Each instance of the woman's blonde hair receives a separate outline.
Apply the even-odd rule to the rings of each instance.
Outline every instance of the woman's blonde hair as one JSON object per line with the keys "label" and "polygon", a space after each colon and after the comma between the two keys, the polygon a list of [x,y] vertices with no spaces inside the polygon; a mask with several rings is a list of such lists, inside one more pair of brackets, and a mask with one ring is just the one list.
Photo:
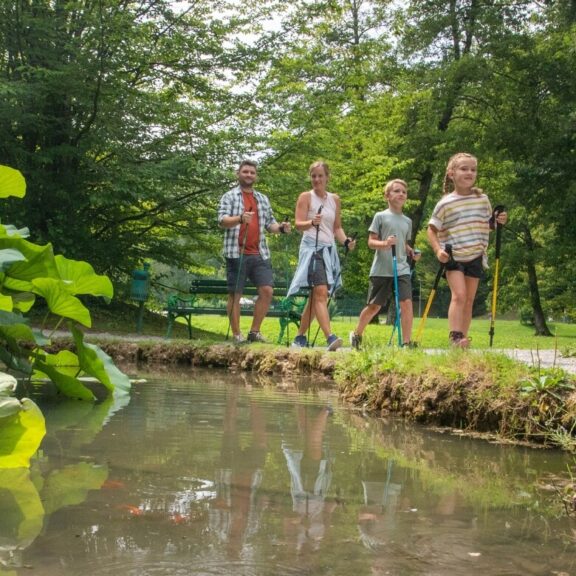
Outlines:
{"label": "woman's blonde hair", "polygon": [[326,176],[329,177],[330,175],[330,171],[329,167],[327,163],[323,161],[315,161],[310,165],[309,170],[309,175],[311,175],[312,171],[316,168],[322,168],[324,171]]}
{"label": "woman's blonde hair", "polygon": [[401,185],[405,188],[406,192],[408,191],[408,186],[406,182],[404,180],[400,179],[393,179],[386,184],[384,188],[384,197],[387,198],[389,193],[394,185],[396,184],[400,184]]}
{"label": "woman's blonde hair", "polygon": [[[476,157],[468,153],[457,153],[450,158],[447,165],[443,185],[443,194],[445,195],[450,193],[454,191],[455,189],[453,181],[448,174],[449,171],[455,169],[458,165],[461,160],[469,160],[471,159],[478,162]],[[472,187],[472,192],[478,196],[482,194],[483,191],[479,188],[475,187]]]}

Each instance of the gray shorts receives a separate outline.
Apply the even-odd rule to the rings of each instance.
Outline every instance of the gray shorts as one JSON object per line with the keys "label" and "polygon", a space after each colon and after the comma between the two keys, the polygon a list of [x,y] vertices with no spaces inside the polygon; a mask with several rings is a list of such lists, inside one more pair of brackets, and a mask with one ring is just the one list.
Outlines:
{"label": "gray shorts", "polygon": [[247,279],[256,287],[265,286],[274,286],[273,277],[273,273],[270,259],[264,259],[259,255],[244,255],[242,259],[242,267],[239,271],[240,258],[226,258],[227,268],[227,284],[229,292],[234,293],[242,293]]}
{"label": "gray shorts", "polygon": [[[370,278],[370,283],[367,301],[368,304],[377,304],[385,308],[394,296],[394,277],[385,277],[375,276]],[[410,275],[402,275],[398,277],[399,301],[410,300],[412,296],[411,278]]]}

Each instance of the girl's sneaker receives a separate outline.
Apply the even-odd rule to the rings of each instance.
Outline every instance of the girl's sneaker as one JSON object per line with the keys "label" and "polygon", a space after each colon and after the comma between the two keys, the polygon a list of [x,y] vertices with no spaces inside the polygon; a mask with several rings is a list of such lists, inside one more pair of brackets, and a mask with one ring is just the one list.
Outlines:
{"label": "girl's sneaker", "polygon": [[340,338],[334,334],[330,334],[327,339],[327,347],[328,351],[334,351],[341,347],[343,342],[341,338]]}
{"label": "girl's sneaker", "polygon": [[451,346],[454,348],[468,348],[470,345],[470,339],[464,336],[463,332],[453,331],[449,335]]}

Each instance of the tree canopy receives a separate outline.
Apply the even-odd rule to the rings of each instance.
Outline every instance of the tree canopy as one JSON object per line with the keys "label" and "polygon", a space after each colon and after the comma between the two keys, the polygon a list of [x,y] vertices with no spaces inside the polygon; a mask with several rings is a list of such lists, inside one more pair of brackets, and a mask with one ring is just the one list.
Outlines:
{"label": "tree canopy", "polygon": [[[500,303],[512,309],[528,308],[539,333],[547,334],[547,315],[576,315],[574,272],[575,159],[576,47],[576,1],[440,0],[393,2],[382,0],[299,0],[289,3],[258,0],[247,6],[238,1],[100,0],[6,0],[0,7],[0,162],[23,171],[30,189],[24,201],[9,203],[6,216],[12,223],[25,222],[44,241],[70,257],[87,259],[117,282],[145,258],[183,270],[206,273],[214,264],[222,242],[215,215],[218,198],[233,183],[234,169],[241,157],[252,156],[260,161],[260,188],[269,194],[278,217],[292,214],[297,194],[308,187],[307,168],[314,159],[327,159],[332,169],[331,188],[342,196],[345,227],[364,235],[374,212],[384,207],[382,187],[389,178],[401,177],[411,184],[407,212],[414,222],[414,242],[425,248],[422,232],[432,207],[439,198],[447,159],[455,152],[468,151],[479,157],[479,183],[495,204],[505,204],[511,217],[504,236]],[[351,293],[363,294],[371,254],[364,242],[345,272],[345,285]],[[437,266],[427,250],[418,271],[426,284]],[[277,249],[273,256],[277,270],[286,267],[286,251]],[[296,259],[296,239],[290,245]]]}

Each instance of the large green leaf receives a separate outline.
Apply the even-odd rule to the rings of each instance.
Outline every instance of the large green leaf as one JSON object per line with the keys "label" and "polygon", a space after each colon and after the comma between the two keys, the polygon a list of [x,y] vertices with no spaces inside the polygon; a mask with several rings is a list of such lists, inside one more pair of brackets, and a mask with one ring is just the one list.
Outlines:
{"label": "large green leaf", "polygon": [[0,396],[0,419],[7,418],[12,416],[20,412],[22,408],[20,401],[16,398],[12,397]]}
{"label": "large green leaf", "polygon": [[35,363],[36,374],[41,373],[47,376],[56,386],[61,393],[67,397],[90,401],[95,399],[94,395],[79,379],[69,375],[57,367],[59,359],[50,354],[44,354],[42,359],[37,359]]}
{"label": "large green leaf", "polygon": [[19,251],[15,249],[11,248],[5,249],[0,249],[0,271],[3,271],[7,269],[13,264],[20,261],[25,261],[26,257]]}
{"label": "large green leaf", "polygon": [[90,313],[80,300],[68,292],[61,281],[51,278],[39,278],[32,281],[34,287],[34,291],[45,298],[52,313],[69,319],[75,320],[85,326],[90,327],[91,323]]}
{"label": "large green leaf", "polygon": [[55,258],[56,263],[61,279],[65,282],[66,288],[72,294],[89,294],[95,296],[100,296],[111,299],[113,295],[113,287],[109,277],[102,275],[97,275],[91,265],[83,261],[77,261],[68,259],[58,254]]}
{"label": "large green leaf", "polygon": [[9,224],[0,225],[0,236],[12,236],[16,237],[25,238],[29,237],[30,233],[28,227],[18,229],[14,226]]}
{"label": "large green leaf", "polygon": [[21,323],[22,324],[15,324],[8,326],[4,326],[0,325],[0,337],[5,340],[9,340],[15,344],[19,341],[24,341],[33,342],[38,346],[44,346],[50,343],[50,340],[43,335],[40,330],[34,329],[25,324]]}
{"label": "large green leaf", "polygon": [[12,375],[0,372],[0,396],[7,396],[13,394],[16,388],[17,382],[15,378]]}
{"label": "large green leaf", "polygon": [[54,258],[52,245],[39,246],[21,238],[9,237],[0,237],[0,249],[11,249],[16,250],[22,253],[26,260],[13,263],[6,272],[6,277],[4,281],[4,287],[16,291],[33,291],[29,283],[36,278],[59,278],[58,270]]}
{"label": "large green leaf", "polygon": [[35,454],[46,431],[44,418],[40,410],[32,400],[25,398],[21,401],[22,410],[17,414],[8,418],[0,419],[0,468],[8,468],[29,467],[31,457]]}
{"label": "large green leaf", "polygon": [[83,372],[96,378],[110,390],[117,394],[128,394],[131,387],[130,379],[118,369],[107,354],[97,346],[83,341],[83,333],[74,326],[70,326],[75,342],[79,360]]}
{"label": "large green leaf", "polygon": [[14,308],[14,303],[12,297],[7,295],[3,294],[0,293],[0,309],[1,311],[12,312]]}
{"label": "large green leaf", "polygon": [[26,183],[24,178],[20,171],[14,169],[0,164],[0,197],[5,198],[13,196],[21,198],[25,196],[26,192]]}

